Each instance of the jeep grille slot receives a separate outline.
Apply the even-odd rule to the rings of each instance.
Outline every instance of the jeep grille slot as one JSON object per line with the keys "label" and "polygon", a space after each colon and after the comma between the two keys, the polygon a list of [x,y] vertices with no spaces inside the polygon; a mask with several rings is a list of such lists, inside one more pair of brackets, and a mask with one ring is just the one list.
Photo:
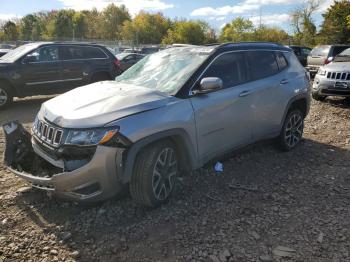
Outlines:
{"label": "jeep grille slot", "polygon": [[50,145],[57,146],[60,144],[63,136],[63,130],[50,124],[40,120],[36,120],[35,124],[33,126],[33,132],[39,140],[43,141]]}
{"label": "jeep grille slot", "polygon": [[350,78],[350,73],[338,72],[329,72],[327,73],[327,77],[328,79],[343,80],[348,80],[349,82]]}

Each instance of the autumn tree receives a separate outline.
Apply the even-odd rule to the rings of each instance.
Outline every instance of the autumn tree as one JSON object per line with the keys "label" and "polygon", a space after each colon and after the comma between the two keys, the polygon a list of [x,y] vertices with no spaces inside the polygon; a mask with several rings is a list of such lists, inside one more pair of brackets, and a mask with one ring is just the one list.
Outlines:
{"label": "autumn tree", "polygon": [[225,25],[222,30],[219,39],[222,42],[235,42],[250,41],[253,39],[254,35],[254,31],[255,29],[253,24],[249,19],[245,19],[241,17],[239,17],[234,19],[231,23]]}
{"label": "autumn tree", "polygon": [[113,40],[121,39],[122,38],[121,34],[123,25],[126,21],[130,21],[131,19],[130,15],[128,11],[124,5],[122,5],[119,7],[113,4],[110,4],[102,11],[101,18],[100,30],[102,30],[102,37],[106,39]]}
{"label": "autumn tree", "polygon": [[13,21],[7,21],[4,25],[2,29],[3,31],[3,39],[9,41],[14,41],[18,40],[19,36],[19,32],[18,27]]}
{"label": "autumn tree", "polygon": [[350,39],[350,28],[348,25],[348,18],[350,15],[350,1],[346,0],[336,1],[335,0],[334,4],[329,7],[325,14],[323,14],[324,20],[321,27],[319,38],[323,43],[334,44],[345,44],[349,43]]}
{"label": "autumn tree", "polygon": [[142,11],[131,21],[126,21],[123,26],[122,33],[124,39],[133,41],[136,44],[156,44],[160,43],[166,34],[171,25],[170,20],[165,17],[162,13],[152,14]]}
{"label": "autumn tree", "polygon": [[289,38],[290,38],[287,32],[283,30],[278,28],[270,27],[263,25],[262,26],[256,29],[254,35],[255,36],[251,39],[254,41],[263,41],[281,43],[288,43]]}

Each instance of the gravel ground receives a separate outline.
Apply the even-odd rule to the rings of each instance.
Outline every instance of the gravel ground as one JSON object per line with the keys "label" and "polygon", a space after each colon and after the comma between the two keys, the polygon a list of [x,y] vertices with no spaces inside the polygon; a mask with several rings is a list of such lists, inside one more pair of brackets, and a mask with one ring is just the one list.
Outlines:
{"label": "gravel ground", "polygon": [[[169,203],[157,209],[149,209],[135,205],[129,197],[120,200],[114,199],[96,206],[82,206],[75,203],[62,202],[48,197],[45,193],[29,188],[25,182],[13,176],[0,163],[0,261],[214,261],[314,261],[318,262],[341,261],[350,261],[350,104],[344,100],[328,100],[324,103],[314,102],[306,123],[304,140],[295,151],[281,154],[270,142],[260,143],[222,160],[224,167],[224,173],[216,173],[210,168],[197,171],[179,178],[175,194]],[[38,107],[37,103],[17,102],[14,111],[23,113],[19,116],[25,120],[32,119]],[[4,134],[0,132],[0,154],[4,149]],[[1,112],[3,121],[11,114],[10,110]]]}

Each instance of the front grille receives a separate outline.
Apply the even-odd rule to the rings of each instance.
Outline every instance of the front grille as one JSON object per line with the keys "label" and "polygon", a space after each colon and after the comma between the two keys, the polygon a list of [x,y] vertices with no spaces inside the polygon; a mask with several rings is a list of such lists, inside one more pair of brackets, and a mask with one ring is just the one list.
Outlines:
{"label": "front grille", "polygon": [[329,79],[340,80],[350,80],[350,73],[346,72],[328,72],[327,74],[327,78]]}
{"label": "front grille", "polygon": [[60,145],[63,137],[63,130],[44,121],[43,121],[36,119],[36,120],[33,126],[33,132],[34,134],[39,140],[44,142],[52,146],[56,147]]}

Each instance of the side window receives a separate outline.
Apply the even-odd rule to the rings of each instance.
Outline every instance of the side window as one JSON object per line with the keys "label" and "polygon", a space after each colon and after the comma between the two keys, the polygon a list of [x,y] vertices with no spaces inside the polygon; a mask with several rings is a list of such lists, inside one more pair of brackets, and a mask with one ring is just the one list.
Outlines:
{"label": "side window", "polygon": [[44,47],[37,49],[26,56],[29,60],[31,62],[50,62],[57,61],[58,59],[58,48],[54,46],[50,47]]}
{"label": "side window", "polygon": [[276,52],[276,57],[279,69],[279,71],[281,71],[288,67],[288,63],[284,55],[283,54],[283,53],[278,52],[277,54]]}
{"label": "side window", "polygon": [[72,46],[65,46],[61,48],[61,56],[62,60],[83,59],[85,58],[81,48],[80,47]]}
{"label": "side window", "polygon": [[98,58],[106,58],[106,54],[100,49],[95,47],[85,47],[83,48],[84,52],[85,58],[89,59]]}
{"label": "side window", "polygon": [[241,84],[247,81],[246,69],[245,64],[244,57],[242,53],[228,53],[230,54],[225,54],[216,59],[210,66],[203,76],[202,78],[209,77],[216,77],[220,78],[223,82],[223,88],[227,88],[237,86],[235,85]]}
{"label": "side window", "polygon": [[278,73],[278,67],[274,52],[268,51],[248,51],[247,53],[246,51],[246,56],[248,64],[248,70],[250,73],[251,80],[256,80],[271,76],[277,73]]}
{"label": "side window", "polygon": [[311,49],[307,48],[302,48],[302,53],[305,55],[309,55],[311,51]]}
{"label": "side window", "polygon": [[292,47],[293,50],[296,55],[299,56],[301,55],[300,49],[297,47]]}

